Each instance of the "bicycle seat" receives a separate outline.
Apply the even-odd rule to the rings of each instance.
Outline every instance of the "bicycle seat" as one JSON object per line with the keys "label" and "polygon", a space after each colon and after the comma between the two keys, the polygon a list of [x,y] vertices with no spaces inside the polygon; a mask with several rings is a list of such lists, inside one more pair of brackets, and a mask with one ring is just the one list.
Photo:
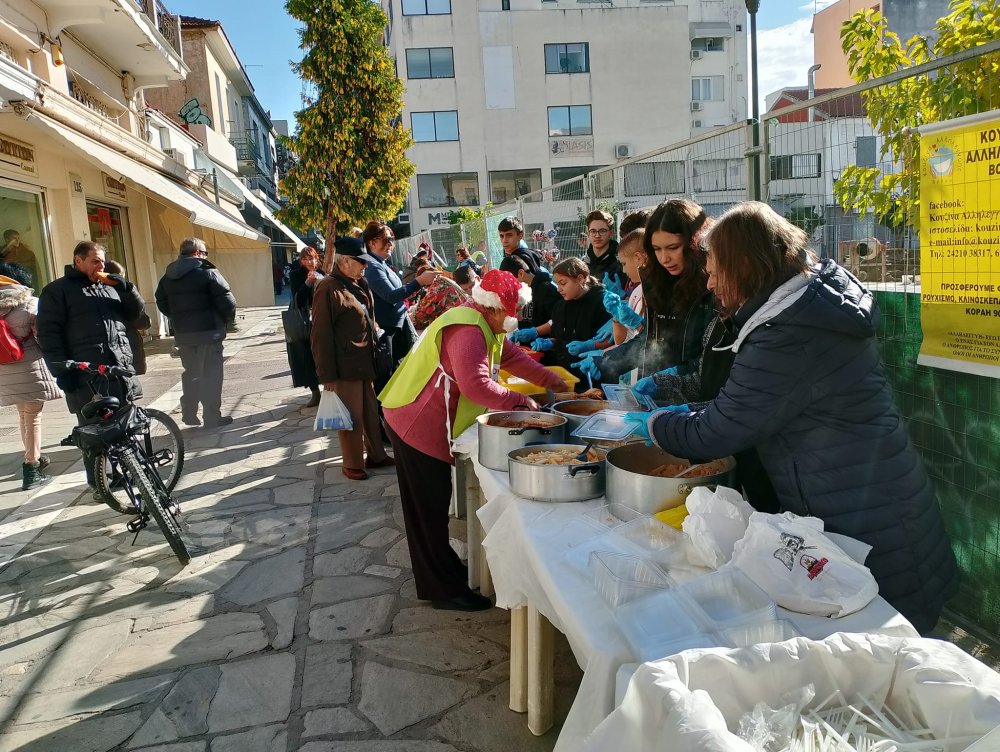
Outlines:
{"label": "bicycle seat", "polygon": [[85,404],[81,410],[81,415],[88,420],[101,415],[107,411],[116,412],[120,406],[120,400],[116,397],[105,397],[93,400]]}

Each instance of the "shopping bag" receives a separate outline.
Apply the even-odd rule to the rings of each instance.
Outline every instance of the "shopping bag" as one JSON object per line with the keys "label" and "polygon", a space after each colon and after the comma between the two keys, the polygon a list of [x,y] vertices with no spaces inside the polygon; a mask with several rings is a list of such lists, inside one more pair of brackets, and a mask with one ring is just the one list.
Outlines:
{"label": "shopping bag", "polygon": [[822,520],[812,517],[800,517],[788,512],[778,515],[755,512],[751,516],[745,535],[735,546],[731,563],[747,575],[779,605],[795,612],[837,617],[853,613],[867,605],[878,594],[878,586],[869,569],[854,559],[824,533]]}
{"label": "shopping bag", "polygon": [[743,537],[753,509],[736,490],[721,485],[714,490],[705,486],[696,486],[685,502],[689,515],[683,519],[682,528],[690,539],[689,557],[694,564],[717,569],[730,560],[736,541]]}
{"label": "shopping bag", "polygon": [[353,426],[352,418],[347,408],[335,392],[328,390],[323,390],[314,425],[314,430],[352,430]]}

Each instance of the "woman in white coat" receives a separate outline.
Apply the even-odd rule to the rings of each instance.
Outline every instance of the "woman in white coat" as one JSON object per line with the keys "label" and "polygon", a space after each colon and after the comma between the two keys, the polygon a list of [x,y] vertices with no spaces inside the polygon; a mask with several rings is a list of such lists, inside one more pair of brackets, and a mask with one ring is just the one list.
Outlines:
{"label": "woman in white coat", "polygon": [[24,452],[22,468],[22,490],[31,490],[47,482],[50,478],[43,473],[49,458],[41,453],[41,412],[46,401],[62,399],[63,394],[46,366],[36,339],[35,324],[38,300],[32,292],[30,274],[25,268],[13,263],[2,263],[0,267],[0,316],[9,332],[21,345],[23,356],[18,360],[3,358],[0,362],[0,406],[15,406],[18,412],[20,431]]}

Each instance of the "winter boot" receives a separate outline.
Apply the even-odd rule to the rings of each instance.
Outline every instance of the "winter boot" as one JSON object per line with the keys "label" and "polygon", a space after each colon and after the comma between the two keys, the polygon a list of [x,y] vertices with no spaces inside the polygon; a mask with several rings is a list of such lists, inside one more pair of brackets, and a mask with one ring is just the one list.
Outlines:
{"label": "winter boot", "polygon": [[22,490],[26,491],[37,488],[50,481],[51,477],[44,475],[37,464],[32,464],[22,463]]}

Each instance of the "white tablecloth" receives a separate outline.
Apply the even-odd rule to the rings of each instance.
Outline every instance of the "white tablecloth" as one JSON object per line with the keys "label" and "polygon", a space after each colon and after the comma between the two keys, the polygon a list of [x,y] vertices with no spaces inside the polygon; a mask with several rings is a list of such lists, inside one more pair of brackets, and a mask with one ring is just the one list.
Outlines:
{"label": "white tablecloth", "polygon": [[[584,513],[605,505],[604,498],[578,503],[543,503],[521,499],[510,490],[507,473],[488,470],[478,463],[477,451],[469,445],[469,437],[463,434],[463,450],[470,452],[486,503],[477,513],[486,535],[483,544],[493,580],[498,606],[509,609],[531,604],[565,635],[585,676],[556,744],[556,752],[579,750],[584,740],[614,708],[615,679],[619,666],[637,661],[617,624],[609,604],[595,591],[586,563],[590,549],[613,550],[614,541]],[[918,636],[912,625],[879,596],[863,610],[838,620],[792,613],[778,608],[778,616],[792,622],[804,636],[819,639],[835,632],[867,632],[902,637]]]}

